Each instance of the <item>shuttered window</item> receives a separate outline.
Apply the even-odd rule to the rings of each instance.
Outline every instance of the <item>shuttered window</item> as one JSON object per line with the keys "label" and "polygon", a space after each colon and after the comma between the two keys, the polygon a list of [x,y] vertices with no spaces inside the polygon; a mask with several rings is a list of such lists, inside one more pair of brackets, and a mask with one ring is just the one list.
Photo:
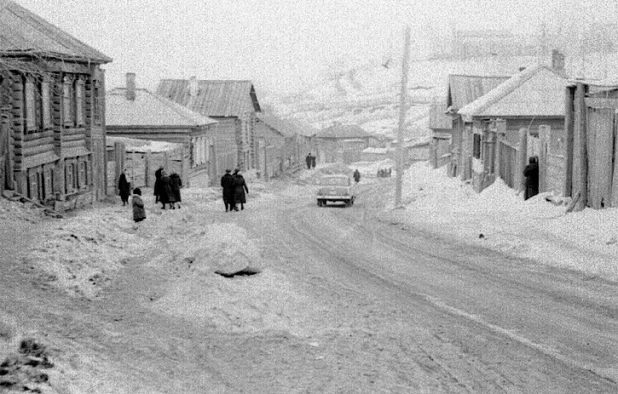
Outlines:
{"label": "shuttered window", "polygon": [[71,83],[70,79],[65,77],[63,84],[63,121],[65,126],[72,126],[74,122],[73,118],[72,97],[72,90]]}
{"label": "shuttered window", "polygon": [[84,84],[83,80],[77,80],[74,86],[75,98],[75,126],[82,126],[85,124],[84,107]]}
{"label": "shuttered window", "polygon": [[27,133],[31,133],[35,132],[37,128],[36,115],[36,106],[35,87],[34,82],[28,81],[25,84],[25,111],[26,129]]}
{"label": "shuttered window", "polygon": [[48,129],[52,128],[51,107],[51,103],[50,82],[43,82],[41,85],[41,112],[43,129]]}

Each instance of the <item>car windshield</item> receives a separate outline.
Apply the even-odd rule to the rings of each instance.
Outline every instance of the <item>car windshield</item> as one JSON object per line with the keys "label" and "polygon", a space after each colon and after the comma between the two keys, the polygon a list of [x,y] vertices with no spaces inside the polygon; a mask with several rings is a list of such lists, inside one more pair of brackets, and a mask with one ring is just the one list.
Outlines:
{"label": "car windshield", "polygon": [[324,178],[320,183],[325,186],[348,186],[349,184],[349,180],[348,178],[340,177],[334,177],[332,178]]}

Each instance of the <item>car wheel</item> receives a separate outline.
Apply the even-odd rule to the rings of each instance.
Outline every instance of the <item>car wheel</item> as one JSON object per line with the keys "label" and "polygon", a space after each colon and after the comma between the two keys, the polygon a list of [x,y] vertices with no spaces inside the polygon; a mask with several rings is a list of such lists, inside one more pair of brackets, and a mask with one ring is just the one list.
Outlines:
{"label": "car wheel", "polygon": [[324,206],[323,205],[323,201],[321,200],[317,200],[317,205],[320,207]]}

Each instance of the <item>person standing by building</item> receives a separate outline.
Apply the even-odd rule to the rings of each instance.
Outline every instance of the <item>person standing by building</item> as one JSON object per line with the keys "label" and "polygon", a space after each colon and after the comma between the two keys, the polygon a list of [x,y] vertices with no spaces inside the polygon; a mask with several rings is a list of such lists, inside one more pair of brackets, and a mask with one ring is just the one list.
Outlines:
{"label": "person standing by building", "polygon": [[119,177],[118,185],[119,193],[122,202],[124,206],[129,204],[128,200],[131,193],[131,184],[128,177],[126,173],[126,169],[123,169]]}
{"label": "person standing by building", "polygon": [[221,181],[221,186],[223,189],[222,195],[226,211],[227,212],[233,210],[235,205],[234,201],[235,199],[235,191],[234,178],[231,173],[231,169],[225,169],[226,174],[222,176]]}
{"label": "person standing by building", "polygon": [[311,169],[312,163],[312,155],[313,154],[309,153],[308,154],[306,157],[306,161],[307,169]]}
{"label": "person standing by building", "polygon": [[356,169],[353,174],[353,177],[355,181],[355,183],[359,183],[361,176],[360,172]]}
{"label": "person standing by building", "polygon": [[529,157],[529,164],[524,168],[523,174],[525,177],[525,186],[524,199],[526,200],[538,194],[539,192],[539,173],[538,160],[536,156]]}
{"label": "person standing by building", "polygon": [[133,214],[133,218],[135,223],[142,221],[146,218],[146,215],[143,201],[141,197],[141,192],[140,188],[135,188],[133,192],[132,200]]}
{"label": "person standing by building", "polygon": [[240,204],[241,210],[244,210],[244,205],[246,202],[246,196],[249,192],[244,177],[239,173],[239,169],[236,169],[234,173],[234,177],[235,193],[234,197],[235,203],[234,210],[238,212],[238,204]]}
{"label": "person standing by building", "polygon": [[316,167],[316,156],[312,154],[311,157],[311,167],[314,168]]}
{"label": "person standing by building", "polygon": [[155,172],[154,194],[155,196],[155,203],[158,203],[160,200],[161,189],[161,185],[160,178],[161,180],[161,175],[164,170],[163,166],[160,166]]}
{"label": "person standing by building", "polygon": [[181,194],[180,190],[182,187],[182,181],[179,175],[175,172],[173,172],[170,176],[170,184],[174,198],[174,202],[172,202],[172,209],[175,209],[175,207],[181,208],[180,204],[181,200]]}

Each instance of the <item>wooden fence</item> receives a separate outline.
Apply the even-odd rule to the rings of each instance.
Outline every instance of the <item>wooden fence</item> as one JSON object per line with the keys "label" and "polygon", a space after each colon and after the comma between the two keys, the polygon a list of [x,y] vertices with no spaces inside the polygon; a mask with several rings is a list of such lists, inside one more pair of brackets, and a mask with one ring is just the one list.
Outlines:
{"label": "wooden fence", "polygon": [[509,144],[505,141],[499,141],[499,161],[500,159],[499,168],[499,175],[510,188],[516,188],[516,179],[515,175],[517,167],[517,149]]}

